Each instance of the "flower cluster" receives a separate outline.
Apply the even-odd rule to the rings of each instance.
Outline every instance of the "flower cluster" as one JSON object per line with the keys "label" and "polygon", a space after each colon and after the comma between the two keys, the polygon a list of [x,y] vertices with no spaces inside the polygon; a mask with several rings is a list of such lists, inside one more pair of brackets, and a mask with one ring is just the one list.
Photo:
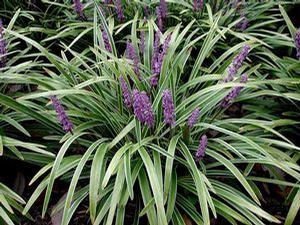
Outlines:
{"label": "flower cluster", "polygon": [[82,20],[86,20],[86,17],[83,12],[83,4],[79,1],[81,0],[73,0],[74,5],[74,9],[78,16],[78,18],[80,18]]}
{"label": "flower cluster", "polygon": [[200,110],[198,106],[192,113],[189,118],[187,123],[189,128],[192,128],[197,122],[200,115]]}
{"label": "flower cluster", "polygon": [[300,29],[298,29],[295,34],[294,41],[295,41],[295,45],[297,50],[297,57],[300,61]]}
{"label": "flower cluster", "polygon": [[115,5],[118,18],[118,20],[122,22],[123,20],[124,22],[125,18],[122,7],[122,3],[121,0],[116,0],[116,1]]}
{"label": "flower cluster", "polygon": [[200,139],[200,143],[197,151],[195,156],[196,160],[197,161],[198,161],[204,157],[206,148],[207,146],[207,137],[204,133],[204,135],[202,135]]}
{"label": "flower cluster", "polygon": [[139,92],[139,91],[135,89],[133,92],[133,105],[134,113],[138,120],[143,124],[147,124],[148,127],[153,127],[154,125],[155,120],[154,119],[154,115],[149,97],[147,95],[145,91]]}
{"label": "flower cluster", "polygon": [[103,29],[102,30],[102,37],[104,44],[105,48],[108,52],[112,52],[112,50],[109,40],[107,32]]}
{"label": "flower cluster", "polygon": [[[234,87],[227,96],[223,99],[222,103],[222,107],[225,108],[227,108],[231,103],[239,94],[243,88],[244,87],[238,86],[236,87]],[[248,79],[247,75],[245,74],[244,73],[241,77],[241,83],[246,83]]]}
{"label": "flower cluster", "polygon": [[7,46],[6,41],[4,39],[4,32],[2,20],[0,18],[0,68],[1,68],[5,67],[6,63]]}
{"label": "flower cluster", "polygon": [[124,102],[127,108],[130,108],[132,105],[132,97],[126,82],[123,76],[120,76],[119,81],[120,81],[120,85],[122,90]]}
{"label": "flower cluster", "polygon": [[158,33],[156,33],[155,38],[154,48],[152,58],[151,64],[152,66],[152,71],[154,75],[150,78],[151,85],[155,87],[158,83],[158,75],[160,74],[164,58],[166,54],[169,47],[169,44],[171,39],[171,35],[168,35],[162,47],[162,51],[160,53],[160,48],[159,44],[160,34]]}
{"label": "flower cluster", "polygon": [[73,129],[73,125],[71,121],[69,119],[63,107],[59,101],[56,96],[52,96],[50,97],[54,108],[57,114],[57,117],[59,121],[63,127],[64,131],[67,132],[71,131]]}
{"label": "flower cluster", "polygon": [[193,7],[194,11],[198,11],[202,9],[203,7],[203,0],[193,0]]}
{"label": "flower cluster", "polygon": [[139,69],[139,60],[134,48],[131,42],[129,41],[127,41],[126,53],[126,57],[131,60],[133,61],[134,67],[134,71],[138,78],[141,80],[141,77]]}
{"label": "flower cluster", "polygon": [[164,123],[171,126],[175,125],[175,113],[173,100],[172,95],[170,90],[167,89],[163,91],[162,98],[162,102],[164,117]]}
{"label": "flower cluster", "polygon": [[234,77],[237,72],[241,67],[243,62],[246,58],[250,50],[250,46],[249,45],[245,45],[240,53],[235,57],[233,61],[229,67],[228,71],[228,75],[224,80],[224,82],[228,82],[232,81]]}

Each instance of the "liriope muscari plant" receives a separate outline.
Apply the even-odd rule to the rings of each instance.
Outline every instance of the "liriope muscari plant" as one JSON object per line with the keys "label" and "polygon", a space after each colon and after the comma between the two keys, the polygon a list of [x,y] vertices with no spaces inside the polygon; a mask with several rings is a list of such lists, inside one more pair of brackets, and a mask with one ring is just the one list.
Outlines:
{"label": "liriope muscari plant", "polygon": [[[298,97],[293,93],[299,83],[299,79],[286,79],[290,72],[280,69],[269,76],[265,69],[276,63],[276,58],[261,53],[262,46],[271,52],[269,35],[263,40],[258,40],[257,33],[251,34],[251,26],[241,34],[235,27],[239,20],[227,23],[222,16],[224,12],[219,10],[212,18],[206,11],[212,10],[209,3],[201,9],[201,16],[207,19],[203,27],[194,20],[183,23],[167,24],[166,6],[170,15],[174,6],[163,1],[155,5],[157,14],[145,20],[137,14],[132,19],[125,15],[125,20],[131,20],[129,34],[120,37],[117,33],[122,31],[122,27],[112,19],[113,15],[106,15],[96,0],[94,6],[88,9],[94,11],[94,19],[88,18],[87,30],[92,28],[92,34],[87,34],[83,39],[88,39],[89,45],[76,47],[85,41],[80,39],[69,41],[76,33],[67,33],[48,37],[45,42],[59,37],[62,53],[56,55],[44,48],[43,44],[28,38],[23,34],[9,30],[8,34],[30,45],[49,61],[40,64],[46,70],[38,70],[29,76],[20,74],[12,68],[3,69],[2,81],[37,85],[37,90],[14,99],[1,95],[0,102],[26,120],[30,120],[44,128],[43,139],[55,141],[55,145],[45,143],[50,157],[29,184],[37,183],[37,187],[22,212],[27,213],[40,195],[45,191],[42,216],[48,211],[54,183],[58,178],[69,184],[65,199],[52,212],[62,212],[62,224],[70,224],[74,213],[80,204],[87,204],[91,224],[123,224],[127,213],[136,212],[128,218],[140,224],[183,224],[187,218],[197,224],[210,224],[211,219],[222,217],[230,223],[257,224],[280,223],[279,219],[261,205],[264,199],[260,191],[261,182],[282,185],[299,189],[300,169],[295,159],[300,149],[284,136],[283,127],[293,126],[298,123],[292,119],[284,119],[279,115],[274,115],[263,107],[272,101],[262,99],[269,96],[291,101]],[[79,146],[85,150],[82,156],[74,151]],[[121,1],[107,3],[115,5],[118,14]],[[278,169],[290,177],[287,181],[279,174]],[[229,42],[224,38],[233,36],[235,40]],[[191,0],[187,7],[194,13]],[[139,43],[145,43],[143,51],[139,49]],[[144,34],[139,41],[138,35],[142,30]],[[259,165],[264,169],[258,170],[254,165]],[[295,44],[290,37],[290,45]],[[130,7],[126,5],[126,14]],[[76,24],[85,23],[77,20]]]}

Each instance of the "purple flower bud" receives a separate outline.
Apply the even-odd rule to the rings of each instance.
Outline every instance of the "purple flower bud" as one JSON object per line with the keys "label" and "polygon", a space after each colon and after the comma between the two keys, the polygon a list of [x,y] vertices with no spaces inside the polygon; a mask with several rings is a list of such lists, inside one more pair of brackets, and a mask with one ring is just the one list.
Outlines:
{"label": "purple flower bud", "polygon": [[192,113],[189,118],[187,123],[190,129],[196,124],[200,115],[200,109],[197,107]]}
{"label": "purple flower bud", "polygon": [[74,5],[74,9],[78,16],[78,18],[80,18],[82,20],[86,20],[86,17],[83,12],[83,4],[79,1],[81,0],[73,0]]}
{"label": "purple flower bud", "polygon": [[7,46],[6,42],[4,38],[4,31],[2,21],[0,18],[0,68],[2,68],[6,66],[6,58],[7,50]]}
{"label": "purple flower bud", "polygon": [[125,17],[123,13],[122,4],[121,0],[116,0],[115,6],[116,4],[116,9],[118,17],[118,20],[122,22],[123,21],[125,20]]}
{"label": "purple flower bud", "polygon": [[145,46],[145,31],[141,31],[140,34],[140,51],[142,55],[144,54]]}
{"label": "purple flower bud", "polygon": [[105,48],[108,52],[112,52],[112,50],[109,40],[107,32],[103,29],[102,30],[102,37],[104,44]]}
{"label": "purple flower bud", "polygon": [[232,81],[234,77],[237,72],[241,67],[243,62],[246,58],[250,50],[250,46],[249,45],[245,45],[240,53],[236,56],[231,64],[228,69],[228,75],[224,80],[225,83],[228,82]]}
{"label": "purple flower bud", "polygon": [[[227,108],[231,103],[239,94],[243,88],[244,87],[239,86],[232,88],[232,89],[227,96],[223,99],[222,103],[222,107],[225,108]],[[241,77],[241,83],[246,83],[248,79],[247,75],[245,74],[244,73]]]}
{"label": "purple flower bud", "polygon": [[133,105],[134,113],[137,119],[143,124],[148,124],[146,125],[150,128],[154,126],[154,115],[150,101],[149,97],[147,95],[144,91],[140,92],[139,91],[135,89],[133,92]]}
{"label": "purple flower bud", "polygon": [[196,160],[196,161],[200,161],[200,159],[202,159],[204,157],[207,145],[207,137],[206,135],[202,135],[200,139],[200,143],[197,151],[195,156]]}
{"label": "purple flower bud", "polygon": [[137,76],[139,79],[140,81],[141,79],[141,77],[139,69],[139,60],[134,48],[131,42],[129,41],[127,41],[126,54],[127,58],[133,61],[134,67],[134,71]]}
{"label": "purple flower bud", "polygon": [[295,45],[297,50],[297,57],[300,61],[300,29],[298,29],[295,34],[294,41],[295,41]]}
{"label": "purple flower bud", "polygon": [[175,124],[175,113],[173,100],[172,95],[170,91],[170,90],[167,89],[163,91],[162,98],[162,102],[164,117],[164,123],[167,125],[174,126]]}
{"label": "purple flower bud", "polygon": [[64,131],[67,132],[71,131],[73,129],[73,125],[71,121],[69,119],[63,107],[59,101],[56,96],[51,96],[50,99],[51,97],[52,104],[55,109],[56,113],[57,113],[57,117],[59,121],[63,127]]}
{"label": "purple flower bud", "polygon": [[123,76],[120,76],[119,79],[120,81],[120,85],[122,90],[124,102],[127,108],[130,108],[132,105],[132,97],[126,82]]}

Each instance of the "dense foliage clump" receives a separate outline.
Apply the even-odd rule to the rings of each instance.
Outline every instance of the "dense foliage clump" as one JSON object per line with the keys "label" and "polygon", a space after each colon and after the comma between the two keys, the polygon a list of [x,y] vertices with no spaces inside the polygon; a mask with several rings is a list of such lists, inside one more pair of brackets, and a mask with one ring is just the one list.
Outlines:
{"label": "dense foliage clump", "polygon": [[[299,3],[291,1],[189,1],[185,0],[171,1],[96,1],[16,1],[5,0],[0,7],[0,119],[0,146],[1,164],[18,171],[23,176],[11,186],[8,178],[13,171],[3,169],[0,185],[0,223],[23,224],[111,224],[266,224],[275,223],[296,224],[299,207],[300,189],[299,147],[297,143],[299,134],[300,34],[296,27],[298,22],[291,19],[288,14],[290,9],[299,7]],[[273,209],[275,201],[280,209]]]}

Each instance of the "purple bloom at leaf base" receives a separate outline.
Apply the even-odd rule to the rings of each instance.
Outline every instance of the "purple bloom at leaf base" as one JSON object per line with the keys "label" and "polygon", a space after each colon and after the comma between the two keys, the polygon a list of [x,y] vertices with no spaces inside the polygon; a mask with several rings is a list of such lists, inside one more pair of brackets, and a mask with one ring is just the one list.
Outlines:
{"label": "purple bloom at leaf base", "polygon": [[65,132],[67,132],[72,131],[73,127],[73,125],[71,121],[69,119],[63,107],[60,102],[55,95],[50,97],[51,98],[52,104],[56,112],[58,120],[62,126]]}

